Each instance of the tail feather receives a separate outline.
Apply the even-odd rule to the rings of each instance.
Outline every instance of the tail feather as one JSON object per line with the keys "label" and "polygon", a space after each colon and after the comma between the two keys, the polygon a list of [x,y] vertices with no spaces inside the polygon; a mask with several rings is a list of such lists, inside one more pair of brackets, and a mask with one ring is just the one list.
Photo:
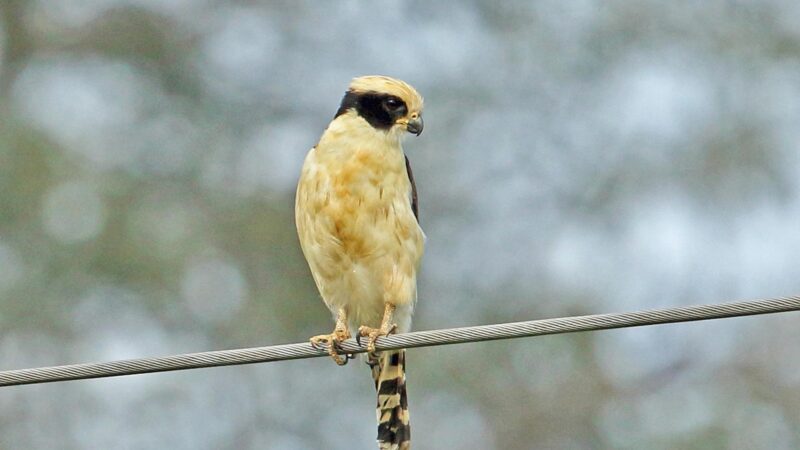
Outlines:
{"label": "tail feather", "polygon": [[403,450],[410,449],[410,432],[409,415],[405,382],[405,350],[386,351],[376,355],[369,355],[368,363],[371,367],[377,393],[377,408],[378,432],[377,441],[381,450]]}

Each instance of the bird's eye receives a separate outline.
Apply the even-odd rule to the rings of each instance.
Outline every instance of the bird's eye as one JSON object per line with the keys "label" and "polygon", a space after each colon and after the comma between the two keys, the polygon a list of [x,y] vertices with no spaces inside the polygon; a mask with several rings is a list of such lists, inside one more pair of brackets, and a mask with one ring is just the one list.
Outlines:
{"label": "bird's eye", "polygon": [[397,109],[401,107],[401,103],[398,99],[390,98],[385,101],[385,105],[390,109],[393,110]]}

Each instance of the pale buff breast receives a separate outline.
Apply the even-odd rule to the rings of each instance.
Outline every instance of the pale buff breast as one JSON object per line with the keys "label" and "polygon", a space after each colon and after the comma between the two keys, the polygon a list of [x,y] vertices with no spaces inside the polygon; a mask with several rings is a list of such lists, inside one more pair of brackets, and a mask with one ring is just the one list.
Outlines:
{"label": "pale buff breast", "polygon": [[317,148],[310,150],[303,167],[296,200],[296,220],[302,248],[324,301],[334,313],[341,307],[347,308],[352,324],[379,326],[385,300],[398,305],[397,320],[401,330],[408,329],[411,308],[416,297],[416,272],[423,250],[423,234],[412,211],[409,199],[410,185],[401,148],[390,140],[380,141],[371,138],[374,132],[353,139],[352,128],[345,137],[333,127],[324,134]]}

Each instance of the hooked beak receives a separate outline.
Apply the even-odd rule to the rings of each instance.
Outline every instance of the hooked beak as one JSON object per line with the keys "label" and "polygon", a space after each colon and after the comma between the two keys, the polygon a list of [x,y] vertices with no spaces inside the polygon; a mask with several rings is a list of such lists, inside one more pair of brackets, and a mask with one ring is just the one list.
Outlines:
{"label": "hooked beak", "polygon": [[418,136],[422,133],[424,125],[423,119],[420,115],[419,117],[409,119],[406,125],[407,132],[414,134]]}

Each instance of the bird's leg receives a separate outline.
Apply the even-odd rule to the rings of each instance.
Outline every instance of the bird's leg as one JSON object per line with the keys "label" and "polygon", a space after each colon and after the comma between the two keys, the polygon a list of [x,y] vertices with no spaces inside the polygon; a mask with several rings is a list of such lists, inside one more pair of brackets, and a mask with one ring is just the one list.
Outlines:
{"label": "bird's leg", "polygon": [[318,335],[310,338],[311,347],[317,348],[321,345],[326,345],[329,354],[338,365],[345,365],[349,359],[353,359],[353,355],[340,355],[338,351],[341,351],[340,343],[350,338],[351,336],[347,326],[346,310],[342,308],[338,311],[336,323],[334,330],[331,334]]}
{"label": "bird's leg", "polygon": [[360,326],[356,338],[360,346],[360,337],[367,337],[367,351],[372,354],[375,350],[375,343],[378,337],[391,334],[396,330],[397,325],[391,321],[396,307],[393,303],[386,302],[384,313],[380,328],[377,329],[366,326]]}

